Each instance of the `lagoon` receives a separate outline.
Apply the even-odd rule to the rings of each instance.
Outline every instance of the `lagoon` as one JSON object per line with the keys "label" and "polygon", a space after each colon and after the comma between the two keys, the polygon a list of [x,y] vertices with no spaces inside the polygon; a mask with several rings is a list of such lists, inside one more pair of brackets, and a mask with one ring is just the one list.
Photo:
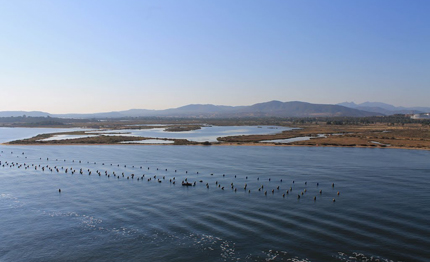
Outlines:
{"label": "lagoon", "polygon": [[277,126],[202,126],[202,128],[197,130],[176,132],[165,131],[165,128],[139,129],[125,129],[117,130],[95,131],[87,132],[90,133],[99,133],[103,134],[116,133],[113,135],[117,135],[120,133],[126,136],[135,136],[155,138],[184,139],[197,142],[217,142],[218,137],[246,135],[252,135],[273,134],[280,133],[287,130],[292,130],[292,128]]}
{"label": "lagoon", "polygon": [[0,127],[0,143],[3,143],[8,142],[14,140],[31,138],[39,134],[54,133],[66,132],[81,131],[86,131],[90,129],[78,128],[18,128]]}
{"label": "lagoon", "polygon": [[172,144],[175,142],[170,140],[154,139],[147,139],[145,140],[132,141],[128,141],[120,142],[123,144]]}
{"label": "lagoon", "polygon": [[39,140],[37,141],[55,141],[60,140],[75,139],[91,137],[95,137],[98,135],[54,135],[54,136],[47,138]]}
{"label": "lagoon", "polygon": [[[0,150],[0,215],[0,261],[238,261],[365,261],[425,261],[429,256],[430,214],[428,189],[430,185],[430,151],[388,149],[303,147],[168,146],[111,145],[95,146],[23,146],[1,145]],[[198,182],[195,187],[182,187],[179,182],[185,179]],[[15,137],[3,131],[2,137]],[[46,167],[44,171],[33,166]],[[169,183],[175,177],[176,184]]]}
{"label": "lagoon", "polygon": [[322,138],[327,136],[323,134],[319,134],[318,136],[314,137],[308,136],[296,137],[285,139],[266,140],[264,140],[259,142],[268,143],[290,143],[300,141],[305,141],[316,138]]}

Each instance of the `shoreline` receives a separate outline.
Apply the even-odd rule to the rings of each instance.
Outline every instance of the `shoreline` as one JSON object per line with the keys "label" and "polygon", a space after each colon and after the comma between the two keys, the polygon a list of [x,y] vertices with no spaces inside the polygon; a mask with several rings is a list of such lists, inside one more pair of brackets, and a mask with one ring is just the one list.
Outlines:
{"label": "shoreline", "polygon": [[106,146],[168,146],[203,146],[207,147],[214,146],[228,146],[235,147],[233,146],[245,147],[249,146],[264,147],[317,147],[322,148],[327,147],[334,148],[358,148],[381,149],[396,149],[419,150],[430,151],[430,148],[398,147],[400,146],[365,146],[359,145],[355,146],[337,145],[328,145],[296,144],[285,144],[263,143],[220,143],[208,145],[198,144],[183,144],[179,145],[169,144],[152,144],[134,143],[136,144],[127,143],[123,144],[115,143],[93,144],[89,143],[69,143],[47,144],[18,144],[0,143],[1,146]]}
{"label": "shoreline", "polygon": [[[351,124],[335,125],[320,123],[312,123],[314,124],[288,125],[278,125],[281,127],[288,127],[292,129],[282,131],[278,133],[271,134],[247,135],[238,135],[219,137],[217,142],[196,142],[185,139],[152,137],[131,137],[126,135],[89,137],[72,139],[45,141],[39,141],[59,134],[68,135],[86,135],[85,131],[77,131],[39,134],[33,137],[5,142],[0,144],[6,146],[12,145],[27,146],[81,145],[83,146],[108,145],[171,146],[187,145],[192,146],[254,146],[277,147],[295,147],[299,146],[314,147],[338,147],[361,148],[385,148],[417,150],[430,150],[430,126],[418,124],[406,124],[398,125],[377,123],[364,125]],[[170,143],[166,144],[158,143],[120,143],[124,141],[140,141],[149,139],[174,141],[174,144]],[[300,137],[308,137],[311,139],[305,140],[292,141],[289,143],[284,143],[275,141]],[[276,140],[273,142],[261,142],[266,140]]]}

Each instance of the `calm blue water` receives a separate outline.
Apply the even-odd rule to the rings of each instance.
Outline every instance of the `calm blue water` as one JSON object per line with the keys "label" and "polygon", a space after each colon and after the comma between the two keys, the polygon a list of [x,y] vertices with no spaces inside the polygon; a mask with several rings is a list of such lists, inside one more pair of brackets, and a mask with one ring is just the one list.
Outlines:
{"label": "calm blue water", "polygon": [[[430,256],[430,204],[430,151],[384,149],[289,147],[170,146],[118,145],[114,146],[1,146],[0,186],[0,261],[269,261],[415,261],[427,261]],[[184,187],[179,183],[186,178],[192,182],[197,181],[196,187]],[[33,166],[45,166],[44,171]],[[168,182],[175,177],[176,184]],[[3,137],[14,135],[2,133]],[[231,189],[231,182],[237,190]],[[290,193],[283,197],[287,189]]]}

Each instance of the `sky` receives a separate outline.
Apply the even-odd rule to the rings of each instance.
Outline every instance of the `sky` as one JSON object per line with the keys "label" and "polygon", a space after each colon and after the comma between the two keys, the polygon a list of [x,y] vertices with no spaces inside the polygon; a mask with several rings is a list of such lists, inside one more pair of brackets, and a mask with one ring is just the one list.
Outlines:
{"label": "sky", "polygon": [[190,104],[247,105],[274,100],[332,104],[348,101],[359,103],[370,101],[384,102],[398,106],[430,106],[430,1],[366,0],[355,1],[335,0],[326,1],[316,0],[216,0],[212,1],[192,0],[156,0],[152,1],[114,0],[26,0],[0,0],[0,111],[22,110],[55,113],[90,113],[139,109],[168,109]]}

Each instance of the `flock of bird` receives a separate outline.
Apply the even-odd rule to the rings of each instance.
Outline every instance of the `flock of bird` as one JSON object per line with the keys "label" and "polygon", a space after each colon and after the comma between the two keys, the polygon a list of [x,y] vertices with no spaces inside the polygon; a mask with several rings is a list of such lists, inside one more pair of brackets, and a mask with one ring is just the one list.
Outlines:
{"label": "flock of bird", "polygon": [[[186,177],[190,175],[187,171],[180,176],[176,169],[173,173],[178,174],[169,178],[159,173],[164,169],[155,168],[154,171],[158,174],[146,174],[136,175],[137,172],[129,173],[112,171],[104,170],[93,169],[85,167],[75,168],[57,164],[53,166],[42,162],[46,160],[39,157],[39,163],[22,163],[15,161],[8,161],[0,158],[0,167],[18,168],[40,170],[43,172],[54,172],[58,173],[88,175],[104,176],[108,178],[112,177],[116,179],[124,179],[141,181],[145,180],[149,182],[154,181],[158,183],[167,182],[176,186],[176,176],[181,177],[185,177],[179,184],[188,187],[194,187],[200,184],[204,184],[207,189],[214,187],[221,190],[228,188],[235,192],[241,190],[250,194],[255,191],[263,194],[266,196],[269,194],[282,193],[283,198],[293,194],[293,185],[297,185],[293,179],[291,186],[287,186],[286,189],[281,189],[280,185],[269,187],[276,182],[269,178],[255,178],[259,182],[265,180],[269,182],[269,186],[262,184],[252,190],[250,186],[246,183],[239,185],[236,183],[232,182],[227,186],[223,185],[217,180],[213,183],[205,182],[201,179],[197,179],[192,181]],[[304,185],[305,188],[297,193],[297,199],[299,199],[308,193],[308,184],[305,180]],[[152,171],[150,167],[136,166],[132,165],[132,169]],[[64,159],[62,160],[46,158],[47,163],[52,162],[68,162]],[[323,194],[322,189],[319,189],[319,183],[315,183],[318,196]],[[127,165],[113,164],[109,165],[118,168],[122,167],[127,168]],[[71,160],[72,163],[81,164],[85,164],[85,162],[80,160]],[[97,165],[96,162],[87,161],[86,164],[92,164]],[[250,181],[249,177],[245,175],[245,181]],[[283,185],[283,178],[277,181]],[[317,199],[317,194],[312,198],[315,202]],[[332,182],[331,186],[332,192],[335,186]],[[26,159],[25,153],[23,152],[20,154]],[[199,176],[199,172],[195,172],[195,176]],[[238,175],[234,175],[234,179],[238,179]],[[221,178],[227,178],[224,173]],[[213,172],[209,176],[214,177]],[[337,197],[341,193],[337,191]],[[333,197],[332,202],[337,201]],[[2,150],[0,154],[5,154]],[[12,156],[15,152],[10,152]],[[106,166],[104,162],[101,166]],[[168,168],[163,170],[167,172]],[[57,190],[61,193],[61,189]],[[17,158],[21,157],[18,154]]]}

